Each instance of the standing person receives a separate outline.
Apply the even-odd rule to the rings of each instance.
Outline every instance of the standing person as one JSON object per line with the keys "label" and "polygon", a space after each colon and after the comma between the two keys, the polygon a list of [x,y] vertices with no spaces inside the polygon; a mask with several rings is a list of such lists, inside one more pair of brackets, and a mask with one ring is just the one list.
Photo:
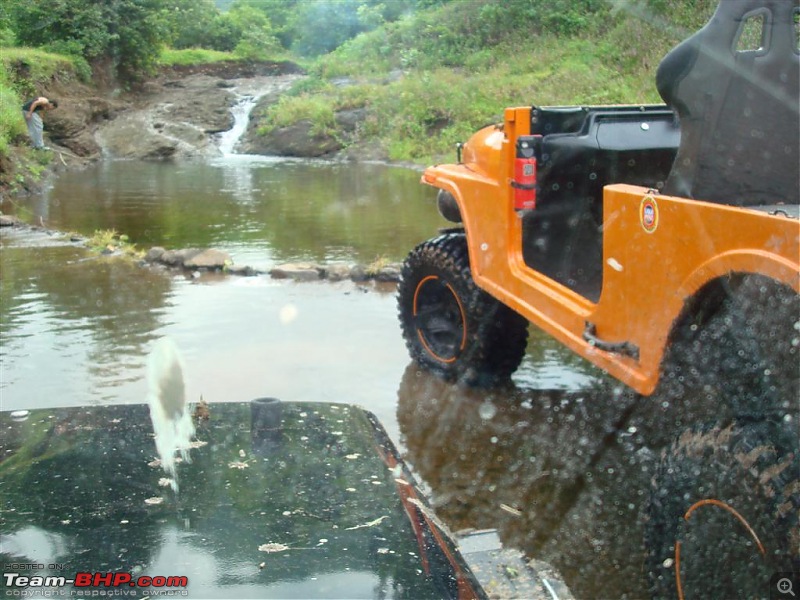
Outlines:
{"label": "standing person", "polygon": [[22,107],[23,113],[34,148],[39,149],[47,149],[43,141],[43,122],[39,112],[50,110],[57,108],[58,104],[57,100],[51,100],[45,97],[39,97],[26,102]]}

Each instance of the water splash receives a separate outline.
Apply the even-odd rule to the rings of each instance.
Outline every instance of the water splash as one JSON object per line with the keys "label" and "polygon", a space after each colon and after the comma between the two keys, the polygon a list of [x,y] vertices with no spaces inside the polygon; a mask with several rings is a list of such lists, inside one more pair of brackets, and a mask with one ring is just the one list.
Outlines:
{"label": "water splash", "polygon": [[189,408],[186,403],[182,361],[176,345],[168,338],[162,338],[156,344],[149,356],[148,367],[148,378],[149,386],[148,401],[155,437],[155,441],[162,468],[171,478],[171,485],[174,491],[178,492],[176,465],[179,457],[187,462],[190,460],[189,451],[195,431]]}

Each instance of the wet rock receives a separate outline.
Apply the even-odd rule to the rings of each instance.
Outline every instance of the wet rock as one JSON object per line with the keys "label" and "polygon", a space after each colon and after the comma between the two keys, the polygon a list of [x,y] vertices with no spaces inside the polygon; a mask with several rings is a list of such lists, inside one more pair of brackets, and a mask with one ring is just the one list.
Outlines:
{"label": "wet rock", "polygon": [[288,126],[278,128],[262,136],[250,139],[249,151],[260,154],[297,157],[317,158],[332,154],[342,149],[342,143],[332,136],[322,133],[312,133],[313,123],[308,120],[303,120]]}
{"label": "wet rock", "polygon": [[200,76],[189,81],[181,82],[182,90],[163,82],[160,88],[149,87],[151,91],[144,106],[128,112],[98,128],[97,139],[111,157],[155,159],[188,158],[217,153],[211,137],[213,133],[228,129],[234,124],[230,110],[234,95],[230,91],[217,87],[210,78]]}
{"label": "wet rock", "polygon": [[162,129],[163,134],[169,137],[178,139],[185,143],[196,147],[200,147],[206,144],[206,138],[205,131],[191,125],[183,123],[177,123],[173,124],[166,124]]}
{"label": "wet rock", "polygon": [[184,260],[183,267],[191,269],[220,270],[233,263],[230,255],[226,252],[214,249],[207,249],[199,252],[188,257]]}
{"label": "wet rock", "polygon": [[379,269],[374,275],[374,280],[382,282],[399,282],[401,271],[401,265],[388,265]]}
{"label": "wet rock", "polygon": [[[107,154],[113,157],[147,159],[179,159],[213,156],[218,154],[217,135],[234,127],[234,118],[230,108],[239,101],[239,94],[262,94],[269,97],[268,103],[276,102],[298,75],[259,76],[251,80],[234,80],[240,70],[229,64],[230,72],[223,69],[176,69],[173,73],[148,83],[147,89],[140,92],[132,109],[99,127],[96,137]],[[250,73],[256,66],[251,65],[243,70]]]}
{"label": "wet rock", "polygon": [[162,247],[153,247],[145,254],[144,261],[151,264],[160,263],[172,267],[180,267],[195,271],[207,271],[228,269],[232,263],[231,256],[226,252],[215,249],[203,249],[193,248],[173,250],[166,250]]}
{"label": "wet rock", "polygon": [[89,131],[83,131],[72,137],[65,139],[60,142],[67,150],[78,157],[85,158],[98,157],[101,150],[94,137]]}
{"label": "wet rock", "polygon": [[56,93],[60,108],[47,114],[45,129],[50,143],[67,149],[68,153],[62,154],[61,158],[64,162],[64,154],[68,158],[99,158],[100,148],[94,138],[94,130],[97,125],[112,118],[122,110],[122,105],[118,102],[88,94],[86,87],[78,85],[67,94]]}
{"label": "wet rock", "polygon": [[14,216],[0,215],[0,227],[7,227],[16,226],[20,224],[20,222],[18,218]]}
{"label": "wet rock", "polygon": [[259,271],[250,266],[244,266],[230,265],[225,268],[226,272],[232,275],[248,277],[259,275],[260,273]]}
{"label": "wet rock", "polygon": [[171,158],[177,153],[178,147],[177,143],[165,140],[164,141],[158,140],[154,140],[154,142],[147,151],[142,154],[140,158],[149,159],[155,159],[159,160]]}
{"label": "wet rock", "polygon": [[319,280],[323,272],[322,268],[315,264],[309,263],[286,263],[273,268],[269,272],[270,276],[277,279],[290,279],[298,281],[310,281]]}
{"label": "wet rock", "polygon": [[[199,131],[216,132],[224,131],[233,127],[233,117],[229,108],[235,101],[230,91],[216,86],[209,77],[191,81],[191,87],[198,87],[198,93],[188,94],[181,100],[162,105],[161,114],[168,123],[181,124],[184,132],[192,128]],[[191,139],[186,141],[192,143]]]}
{"label": "wet rock", "polygon": [[163,71],[182,78],[187,76],[200,74],[220,78],[227,80],[232,79],[270,76],[270,77],[289,74],[303,74],[305,70],[299,65],[290,61],[222,61],[215,63],[196,65],[174,65]]}
{"label": "wet rock", "polygon": [[345,110],[335,113],[335,119],[337,124],[344,132],[351,133],[355,131],[360,124],[364,122],[368,114],[367,109],[361,108],[357,109]]}
{"label": "wet rock", "polygon": [[342,281],[350,278],[351,266],[344,264],[334,264],[326,267],[325,272],[326,278],[331,281]]}
{"label": "wet rock", "polygon": [[150,127],[145,115],[136,113],[127,115],[118,119],[99,129],[96,137],[102,146],[110,156],[120,158],[132,158],[163,159],[175,156],[178,150],[178,140],[164,135],[155,129]]}
{"label": "wet rock", "polygon": [[61,142],[84,132],[88,129],[90,124],[98,123],[110,119],[121,110],[121,106],[117,103],[95,96],[87,97],[77,101],[69,97],[65,98],[59,95],[59,108],[47,114],[47,120],[46,129],[51,139],[57,142]]}
{"label": "wet rock", "polygon": [[166,253],[166,249],[162,247],[157,246],[150,249],[145,255],[144,260],[149,263],[157,262],[161,262],[162,256]]}
{"label": "wet rock", "polygon": [[369,280],[370,276],[366,268],[362,265],[353,265],[350,270],[350,279],[355,282],[363,282]]}
{"label": "wet rock", "polygon": [[[341,134],[348,138],[357,131],[360,124],[364,122],[368,114],[366,109],[353,109],[337,112],[335,116],[336,123],[340,136],[313,131],[313,122],[306,120],[302,120],[285,127],[278,128],[265,134],[259,134],[256,123],[249,129],[242,141],[242,150],[247,153],[308,158],[317,158],[330,156],[336,154],[344,148]],[[262,103],[256,111],[260,110]]]}
{"label": "wet rock", "polygon": [[184,266],[185,261],[195,255],[200,253],[202,249],[183,249],[179,250],[168,250],[163,253],[158,261],[169,266]]}

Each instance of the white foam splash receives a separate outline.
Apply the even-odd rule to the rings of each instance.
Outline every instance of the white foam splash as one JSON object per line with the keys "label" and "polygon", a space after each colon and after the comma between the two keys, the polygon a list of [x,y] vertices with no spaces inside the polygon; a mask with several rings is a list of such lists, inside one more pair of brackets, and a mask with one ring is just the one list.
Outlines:
{"label": "white foam splash", "polygon": [[178,456],[189,463],[189,451],[195,431],[189,408],[186,404],[182,362],[176,344],[168,338],[162,338],[155,345],[149,356],[148,367],[148,378],[149,386],[148,401],[155,437],[156,448],[164,471],[171,477],[171,485],[174,491],[178,490],[176,467]]}

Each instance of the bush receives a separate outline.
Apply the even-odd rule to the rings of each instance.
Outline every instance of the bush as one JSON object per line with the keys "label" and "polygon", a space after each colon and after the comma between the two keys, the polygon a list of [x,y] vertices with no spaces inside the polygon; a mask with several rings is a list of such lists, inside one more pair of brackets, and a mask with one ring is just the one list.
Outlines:
{"label": "bush", "polygon": [[274,129],[287,126],[305,120],[312,122],[311,134],[329,134],[335,130],[334,107],[327,98],[319,96],[302,95],[297,97],[284,96],[274,105],[268,108],[261,116],[258,127],[259,134],[266,134]]}
{"label": "bush", "polygon": [[119,75],[126,80],[134,79],[147,72],[154,66],[162,41],[168,38],[169,32],[161,11],[163,7],[163,0],[97,0],[90,2],[83,0],[4,0],[9,20],[13,24],[18,41],[23,44],[41,47],[60,42],[68,45],[72,55],[78,54],[88,61],[103,58],[111,59]]}
{"label": "bush", "polygon": [[26,133],[26,126],[21,111],[22,101],[17,93],[5,82],[0,81],[0,157],[8,156],[10,145],[15,141],[22,138]]}
{"label": "bush", "polygon": [[16,37],[13,30],[7,27],[0,27],[0,47],[10,47],[16,45]]}
{"label": "bush", "polygon": [[57,76],[68,78],[75,72],[73,61],[67,57],[28,48],[5,48],[0,56],[0,157],[8,157],[11,145],[24,139],[27,134],[27,128],[20,108],[24,101],[38,94],[43,84]]}

